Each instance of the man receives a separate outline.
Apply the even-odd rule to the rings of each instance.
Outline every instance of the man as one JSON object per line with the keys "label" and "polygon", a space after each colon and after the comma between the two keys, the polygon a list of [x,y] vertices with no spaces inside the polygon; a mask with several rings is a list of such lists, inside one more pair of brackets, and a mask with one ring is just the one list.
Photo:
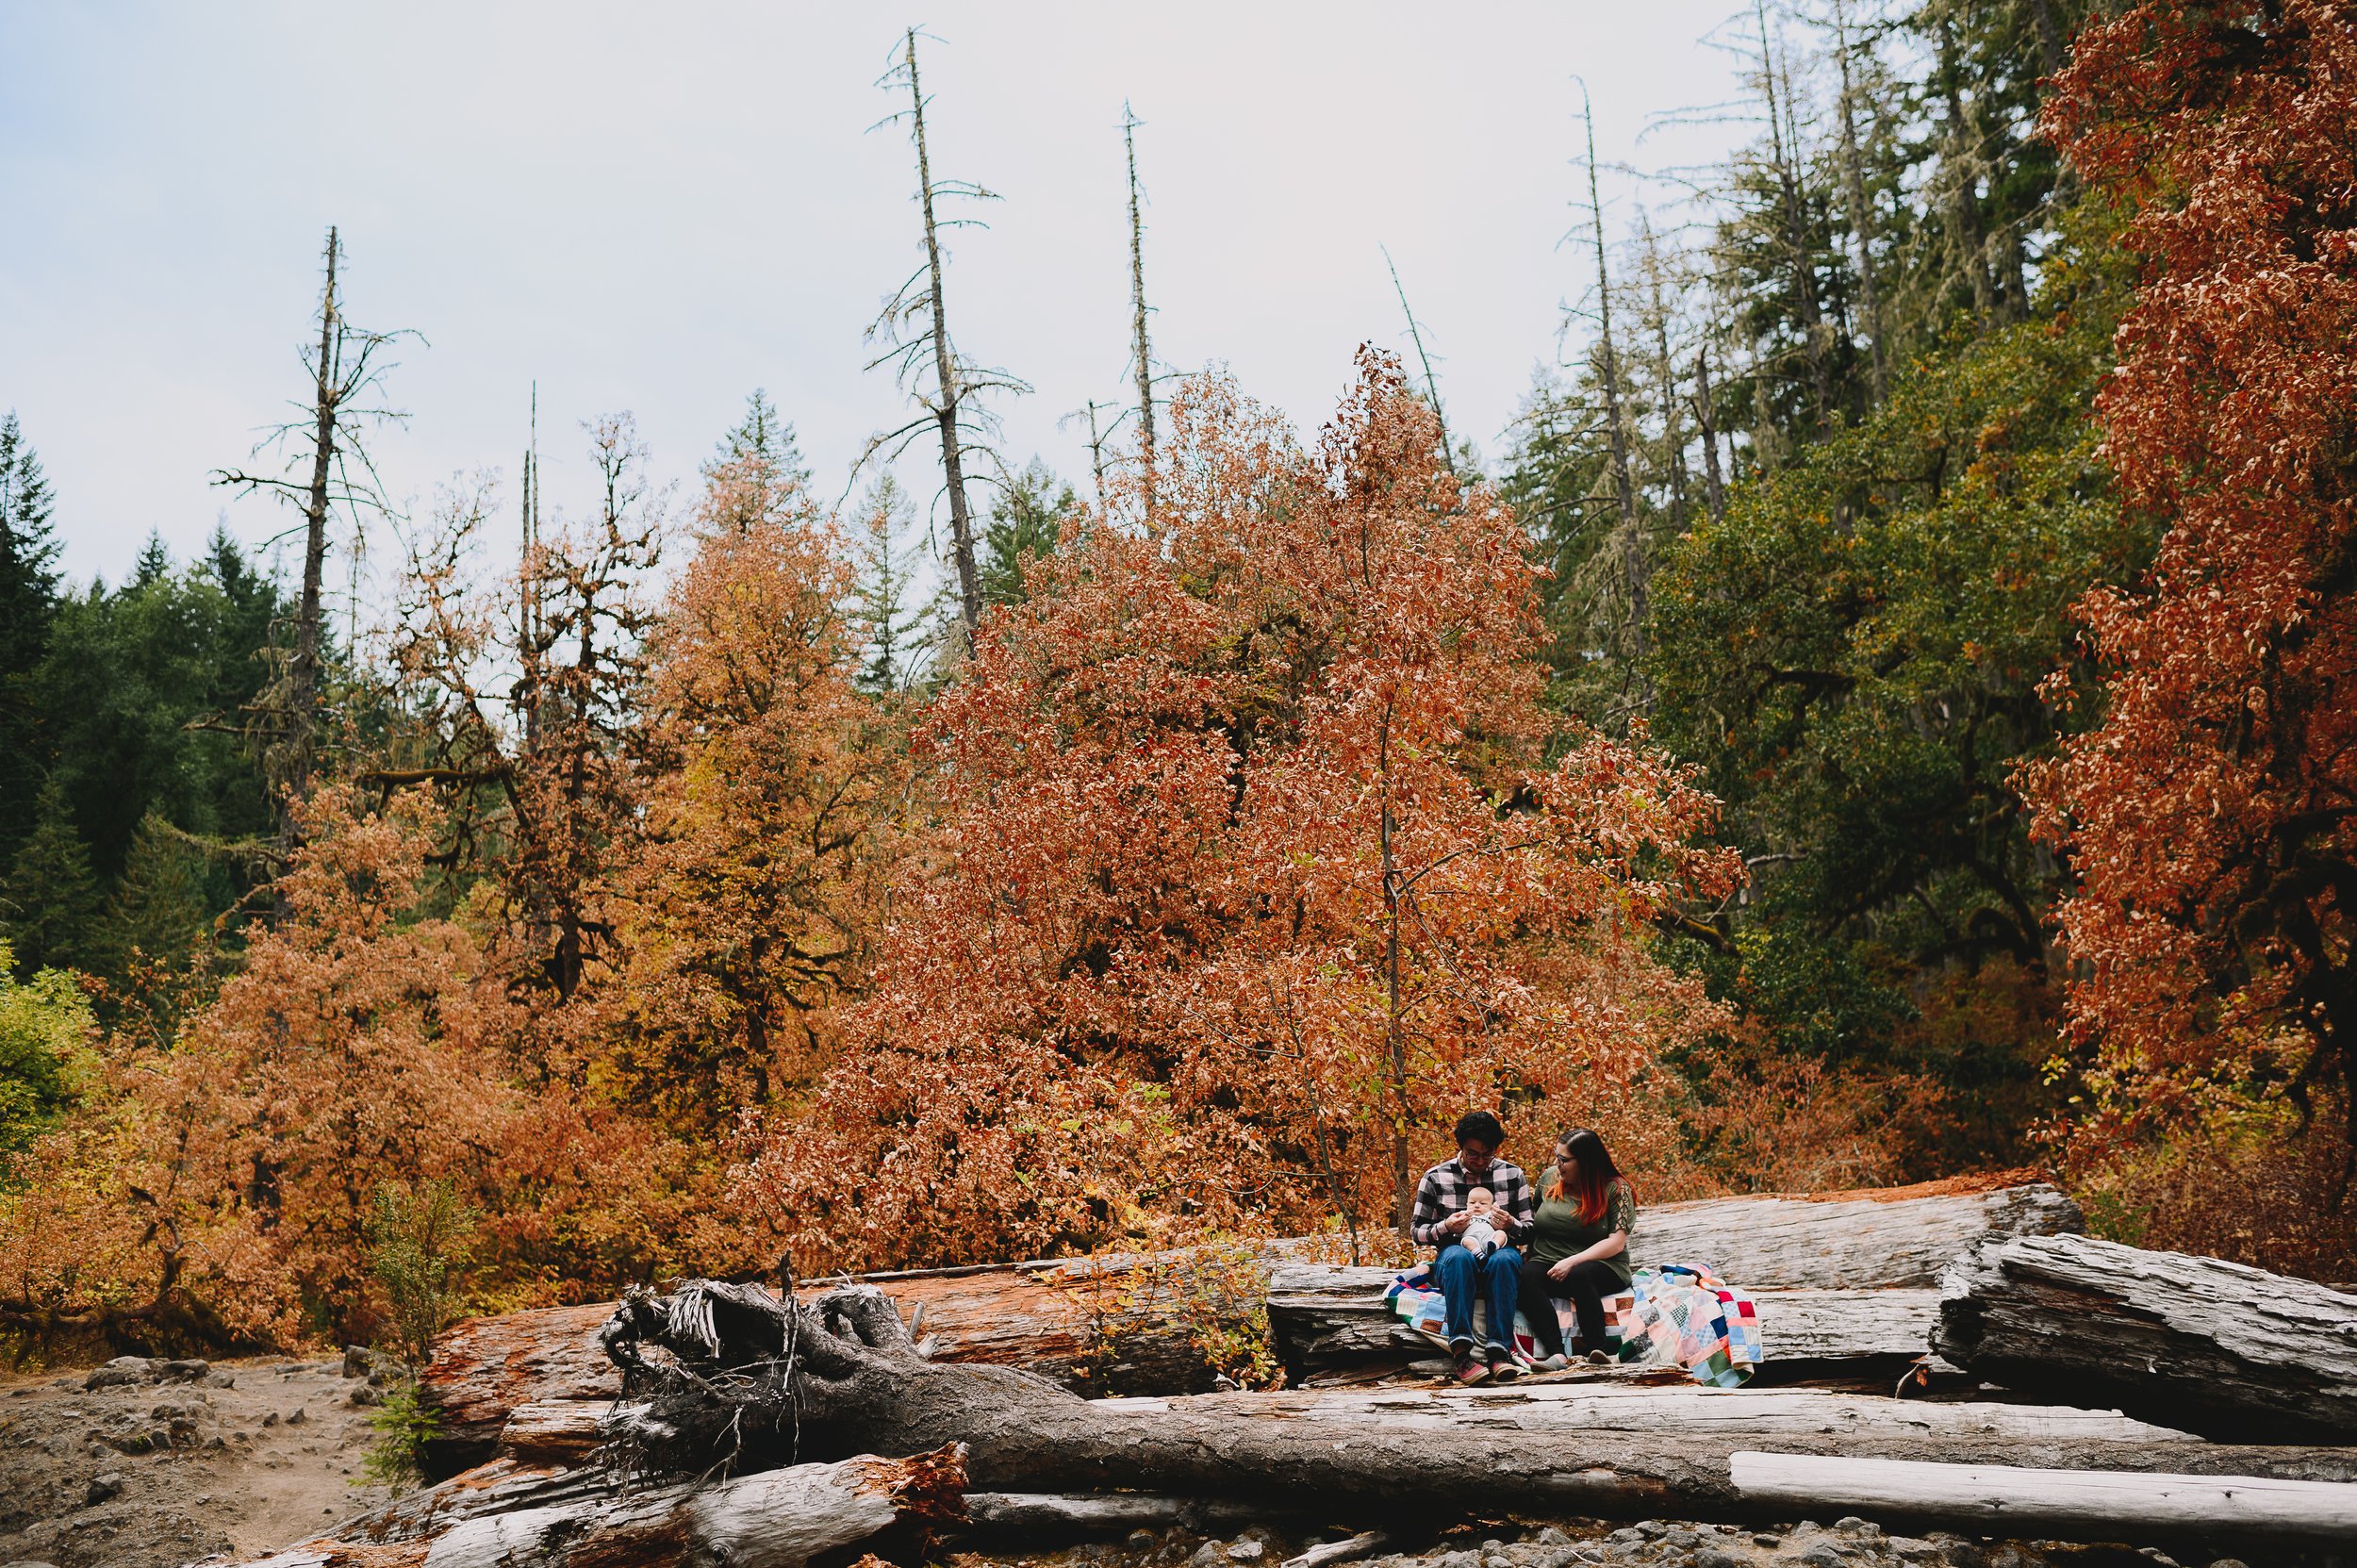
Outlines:
{"label": "man", "polygon": [[[1418,1188],[1410,1228],[1416,1243],[1440,1248],[1436,1270],[1445,1307],[1445,1329],[1459,1381],[1470,1385],[1520,1375],[1511,1346],[1521,1258],[1518,1245],[1528,1232],[1535,1212],[1529,1182],[1521,1168],[1497,1157],[1506,1134],[1497,1118],[1486,1110],[1462,1115],[1455,1128],[1458,1155],[1426,1170]],[[1479,1187],[1494,1194],[1496,1213],[1492,1220],[1506,1244],[1480,1260],[1457,1242],[1471,1222],[1466,1195]],[[1472,1328],[1475,1301],[1487,1303],[1487,1342],[1478,1355]]]}

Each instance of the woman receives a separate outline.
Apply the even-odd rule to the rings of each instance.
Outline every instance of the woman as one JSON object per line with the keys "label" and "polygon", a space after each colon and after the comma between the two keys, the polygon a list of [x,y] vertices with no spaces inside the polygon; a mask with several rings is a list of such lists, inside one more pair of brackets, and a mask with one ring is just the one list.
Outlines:
{"label": "woman", "polygon": [[1604,1298],[1628,1291],[1632,1282],[1627,1243],[1637,1216],[1633,1196],[1597,1133],[1579,1129],[1564,1134],[1556,1147],[1555,1164],[1541,1176],[1541,1197],[1521,1267],[1520,1293],[1543,1368],[1558,1369],[1567,1364],[1554,1300],[1568,1298],[1576,1310],[1579,1337],[1591,1362],[1606,1363]]}

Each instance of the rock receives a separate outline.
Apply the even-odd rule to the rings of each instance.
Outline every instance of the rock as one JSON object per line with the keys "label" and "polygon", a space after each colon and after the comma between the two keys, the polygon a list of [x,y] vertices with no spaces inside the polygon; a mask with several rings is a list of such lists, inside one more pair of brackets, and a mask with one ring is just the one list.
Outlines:
{"label": "rock", "polygon": [[208,1386],[223,1389],[234,1389],[236,1385],[235,1374],[215,1367],[207,1376],[206,1381]]}
{"label": "rock", "polygon": [[1801,1555],[1799,1560],[1815,1568],[1845,1568],[1847,1558],[1839,1549],[1827,1543],[1821,1543],[1814,1545]]}
{"label": "rock", "polygon": [[1225,1544],[1217,1541],[1209,1541],[1199,1547],[1189,1560],[1191,1568],[1219,1568],[1225,1561]]}
{"label": "rock", "polygon": [[44,1561],[30,1560],[18,1560],[0,1566],[0,1568],[57,1568],[54,1564]]}
{"label": "rock", "polygon": [[1746,1560],[1717,1545],[1706,1545],[1693,1553],[1689,1560],[1692,1568],[1747,1568]]}
{"label": "rock", "polygon": [[281,1424],[281,1418],[277,1412],[272,1411],[265,1414],[261,1423],[264,1428],[273,1428]]}
{"label": "rock", "polygon": [[1126,1543],[1130,1551],[1140,1553],[1151,1552],[1159,1543],[1158,1539],[1151,1530],[1141,1528],[1132,1531],[1127,1539]]}
{"label": "rock", "polygon": [[369,1407],[382,1404],[383,1396],[373,1388],[364,1382],[351,1391],[348,1403],[355,1407]]}
{"label": "rock", "polygon": [[1879,1537],[1883,1532],[1880,1526],[1858,1516],[1852,1515],[1837,1520],[1832,1528],[1842,1533]]}
{"label": "rock", "polygon": [[1563,1546],[1573,1543],[1573,1538],[1566,1532],[1555,1526],[1551,1525],[1541,1529],[1538,1533],[1536,1539],[1537,1543],[1551,1546]]}
{"label": "rock", "polygon": [[1756,1545],[1772,1548],[1781,1544],[1781,1538],[1773,1534],[1762,1531],[1752,1535],[1751,1540]]}
{"label": "rock", "polygon": [[1253,1540],[1239,1540],[1226,1548],[1225,1559],[1230,1562],[1246,1564],[1261,1562],[1267,1555],[1267,1547],[1263,1542]]}
{"label": "rock", "polygon": [[133,1386],[152,1380],[152,1362],[146,1358],[133,1356],[116,1357],[88,1375],[82,1385],[86,1391],[94,1391],[111,1387]]}
{"label": "rock", "polygon": [[193,1383],[206,1379],[211,1371],[210,1363],[205,1360],[191,1358],[160,1362],[153,1365],[153,1374],[157,1381]]}
{"label": "rock", "polygon": [[99,1505],[119,1496],[124,1487],[124,1477],[119,1473],[108,1472],[95,1477],[89,1483],[85,1494],[84,1506],[88,1507]]}
{"label": "rock", "polygon": [[286,1417],[288,1425],[300,1425],[305,1423],[307,1418],[305,1411],[302,1408],[298,1408]]}

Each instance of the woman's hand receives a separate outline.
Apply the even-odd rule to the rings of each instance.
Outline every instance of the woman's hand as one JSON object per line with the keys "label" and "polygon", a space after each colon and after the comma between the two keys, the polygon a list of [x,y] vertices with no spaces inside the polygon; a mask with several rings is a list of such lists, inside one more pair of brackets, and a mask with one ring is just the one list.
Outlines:
{"label": "woman's hand", "polygon": [[1555,1281],[1560,1282],[1566,1280],[1575,1263],[1576,1259],[1567,1258],[1552,1265],[1547,1271],[1548,1277]]}

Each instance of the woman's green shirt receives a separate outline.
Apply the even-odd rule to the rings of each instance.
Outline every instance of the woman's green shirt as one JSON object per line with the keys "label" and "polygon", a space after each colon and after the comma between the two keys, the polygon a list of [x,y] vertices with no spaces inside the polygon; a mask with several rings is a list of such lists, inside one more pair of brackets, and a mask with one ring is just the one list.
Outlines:
{"label": "woman's green shirt", "polygon": [[[1635,1232],[1636,1204],[1625,1181],[1616,1180],[1607,1190],[1607,1213],[1594,1224],[1580,1221],[1577,1205],[1568,1193],[1555,1199],[1541,1197],[1525,1255],[1542,1265],[1550,1265],[1585,1250],[1617,1230]],[[1619,1254],[1601,1260],[1626,1285],[1631,1279],[1630,1249],[1626,1246]],[[1542,1195],[1555,1184],[1555,1172],[1551,1167],[1539,1178],[1538,1190]]]}

